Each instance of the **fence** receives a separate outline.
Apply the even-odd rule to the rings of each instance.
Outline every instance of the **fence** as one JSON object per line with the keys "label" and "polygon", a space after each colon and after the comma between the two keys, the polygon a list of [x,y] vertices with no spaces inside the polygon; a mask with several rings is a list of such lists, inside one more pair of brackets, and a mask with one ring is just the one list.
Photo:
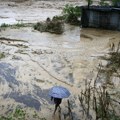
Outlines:
{"label": "fence", "polygon": [[94,6],[90,6],[89,8],[85,6],[82,6],[84,7],[80,7],[82,8],[82,12],[81,23],[82,27],[88,27],[101,28],[115,30],[120,30],[120,8],[106,7]]}

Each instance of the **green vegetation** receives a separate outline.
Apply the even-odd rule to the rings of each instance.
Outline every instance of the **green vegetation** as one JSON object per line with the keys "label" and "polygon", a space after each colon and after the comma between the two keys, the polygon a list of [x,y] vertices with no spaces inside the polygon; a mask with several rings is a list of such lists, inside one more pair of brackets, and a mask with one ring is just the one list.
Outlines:
{"label": "green vegetation", "polygon": [[[9,115],[1,116],[0,115],[0,120],[29,120],[30,118],[29,119],[29,115],[30,114],[26,113],[26,111],[21,108],[16,108],[15,110],[9,113],[7,114]],[[40,118],[36,112],[35,112],[32,117],[34,118],[32,119],[43,120],[47,120],[44,118]]]}
{"label": "green vegetation", "polygon": [[14,26],[19,28],[20,27],[25,27],[25,24],[21,22],[20,24],[19,22],[13,25]]}
{"label": "green vegetation", "polygon": [[109,6],[109,4],[105,1],[107,0],[100,0],[100,3],[99,1],[100,6]]}
{"label": "green vegetation", "polygon": [[113,0],[111,1],[113,6],[117,6],[118,3],[120,3],[120,0]]}
{"label": "green vegetation", "polygon": [[[120,115],[118,111],[120,110],[120,100],[119,102],[120,97],[120,93],[119,88],[115,85],[114,80],[112,87],[106,82],[108,78],[104,77],[104,75],[105,74],[109,77],[109,80],[111,75],[117,77],[118,81],[120,80],[120,74],[119,76],[120,70],[120,43],[119,43],[117,48],[115,49],[111,48],[114,50],[112,51],[110,51],[107,56],[103,57],[102,58],[108,62],[108,64],[104,66],[100,64],[99,63],[98,73],[95,79],[94,80],[90,79],[85,79],[85,86],[81,91],[79,96],[78,97],[80,104],[80,106],[77,105],[79,104],[78,103],[74,105],[79,106],[78,107],[78,110],[80,107],[80,112],[81,118],[83,118],[87,120],[120,120]],[[64,118],[66,117],[72,120],[74,119],[75,115],[73,111],[74,111],[73,103],[76,103],[73,101],[68,101],[68,112],[64,117]],[[113,71],[112,74],[109,74],[109,69],[111,72],[111,70]],[[115,75],[116,73],[118,75]],[[103,74],[100,73],[104,73],[104,74]],[[104,68],[104,72],[103,71]],[[115,74],[113,74],[114,72]]]}
{"label": "green vegetation", "polygon": [[39,22],[34,25],[34,29],[39,31],[42,32],[48,32],[58,34],[62,34],[64,31],[64,25],[62,21],[57,18],[59,17],[53,17],[52,21],[50,18],[47,18],[45,22]]}
{"label": "green vegetation", "polygon": [[[107,75],[109,72],[109,75],[113,75],[114,73],[118,74],[118,72],[120,69],[120,50],[119,52],[120,48],[120,41],[118,45],[116,52],[113,48],[113,51],[109,52],[107,56],[105,56],[99,57],[102,59],[108,61],[108,63],[104,68],[103,70],[106,71]],[[114,47],[114,44],[113,45]]]}
{"label": "green vegetation", "polygon": [[62,15],[60,16],[54,16],[51,21],[51,19],[50,18],[46,18],[48,19],[44,22],[39,22],[34,25],[34,29],[39,31],[42,32],[48,32],[58,34],[62,34],[64,31],[64,22],[68,23],[72,25],[80,25],[80,21],[81,11],[80,7],[75,6],[77,7],[75,7],[71,5],[69,5],[67,4],[64,9],[63,8]]}
{"label": "green vegetation", "polygon": [[[97,87],[97,79],[99,79],[99,71],[98,74],[95,80],[90,80],[86,79],[85,82],[85,88],[81,90],[81,94],[78,96],[80,104],[81,116],[81,117],[86,119],[87,120],[120,120],[120,117],[119,112],[116,112],[120,109],[120,105],[119,98],[118,98],[115,96],[110,93],[109,92],[109,87],[108,89],[107,84]],[[68,113],[70,120],[73,120],[74,116],[74,115],[72,111],[74,111],[72,105],[73,101],[68,101]],[[117,100],[118,99],[118,102]]]}
{"label": "green vegetation", "polygon": [[3,25],[2,23],[0,27],[3,28],[10,27],[10,25],[5,23],[3,23]]}
{"label": "green vegetation", "polygon": [[15,27],[16,28],[25,27],[27,25],[21,22],[19,22],[17,23],[12,25],[8,24],[5,23],[1,24],[0,28]]}
{"label": "green vegetation", "polygon": [[64,18],[65,22],[73,25],[80,25],[80,20],[79,19],[81,15],[81,11],[80,7],[75,6],[77,7],[75,7],[71,5],[67,4],[63,10],[63,13],[62,11]]}
{"label": "green vegetation", "polygon": [[15,119],[20,120],[25,120],[26,112],[21,109],[17,108],[16,108],[14,112],[11,113],[7,116],[2,116],[1,115],[0,120],[17,120]]}
{"label": "green vegetation", "polygon": [[0,53],[0,59],[5,58],[5,54],[4,53]]}
{"label": "green vegetation", "polygon": [[[98,88],[96,86],[96,82],[97,78],[94,82],[94,85],[90,84],[93,82],[91,81],[87,82],[89,81],[86,80],[85,90],[81,92],[81,95],[79,96],[79,100],[84,111],[84,116],[85,114],[86,118],[90,119],[91,118],[96,120],[100,119],[101,120],[120,120],[120,116],[116,112],[118,108],[115,106],[120,104],[119,103],[118,101],[112,101],[115,99],[112,99],[112,95],[110,95],[107,89],[107,85],[102,86]],[[95,116],[92,115],[94,114]]]}
{"label": "green vegetation", "polygon": [[118,52],[111,52],[110,54],[109,52],[109,57],[105,59],[109,61],[108,65],[105,67],[109,68],[114,71],[120,70],[120,53]]}
{"label": "green vegetation", "polygon": [[53,20],[57,21],[55,20],[59,21],[64,22],[64,16],[62,15],[60,16],[55,16],[54,15]]}
{"label": "green vegetation", "polygon": [[16,107],[15,113],[14,111],[13,117],[18,118],[22,120],[25,119],[26,112],[21,109],[17,108]]}
{"label": "green vegetation", "polygon": [[86,0],[88,4],[88,9],[91,4],[92,6],[93,1],[94,0]]}

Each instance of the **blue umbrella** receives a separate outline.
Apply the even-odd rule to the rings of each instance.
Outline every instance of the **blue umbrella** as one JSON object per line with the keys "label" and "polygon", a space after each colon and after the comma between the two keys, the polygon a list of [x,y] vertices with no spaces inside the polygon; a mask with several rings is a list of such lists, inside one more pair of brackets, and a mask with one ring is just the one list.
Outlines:
{"label": "blue umbrella", "polygon": [[70,96],[70,92],[65,88],[61,86],[55,86],[51,88],[49,92],[49,94],[51,97],[58,98],[68,98]]}

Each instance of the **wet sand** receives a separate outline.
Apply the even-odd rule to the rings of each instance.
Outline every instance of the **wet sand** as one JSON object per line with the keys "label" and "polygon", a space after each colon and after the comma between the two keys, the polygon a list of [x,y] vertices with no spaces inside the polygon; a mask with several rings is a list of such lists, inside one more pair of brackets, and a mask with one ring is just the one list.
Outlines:
{"label": "wet sand", "polygon": [[[5,53],[6,57],[0,61],[0,84],[0,90],[1,88],[0,97],[0,113],[3,114],[10,109],[13,109],[17,106],[21,106],[25,108],[31,115],[29,119],[33,120],[32,115],[35,110],[37,111],[40,117],[44,117],[48,120],[53,120],[52,115],[54,109],[54,105],[52,104],[48,95],[49,88],[55,85],[60,85],[66,87],[71,93],[70,99],[75,105],[74,109],[76,118],[77,119],[81,117],[79,111],[80,109],[78,105],[78,95],[84,87],[84,79],[94,79],[97,74],[97,68],[101,61],[105,65],[105,61],[100,60],[98,57],[108,53],[111,48],[112,43],[115,43],[116,47],[119,41],[120,35],[118,31],[113,31],[93,29],[85,29],[69,25],[65,25],[65,31],[62,35],[58,35],[47,33],[41,33],[35,30],[31,27],[25,27],[17,29],[13,28],[6,28],[5,30],[1,30],[0,35],[0,51]],[[25,11],[25,6],[22,2],[20,7],[19,5],[13,7],[7,8],[7,10],[11,9],[15,12],[15,20],[20,17],[22,18],[24,22],[35,22],[39,20],[43,20],[49,16],[51,17],[61,12],[60,8],[51,7],[55,10],[48,13],[47,9],[43,9],[46,13],[43,18],[43,14],[36,12],[34,11],[40,11],[39,4],[34,3],[34,4],[29,6],[27,10],[27,16],[21,12]],[[63,115],[67,113],[67,99],[64,99],[61,106]],[[0,7],[3,11],[2,7],[6,8],[6,2],[4,7],[2,2]],[[5,16],[11,17],[11,13]],[[58,112],[55,119],[58,120]],[[36,10],[35,8],[32,14],[31,12],[35,6]],[[36,9],[35,5],[39,5]],[[24,3],[28,5],[28,2]],[[20,12],[20,10],[23,6],[23,8]],[[19,12],[20,16],[17,16]],[[11,24],[13,23],[8,20]],[[11,4],[16,4],[15,2]],[[35,17],[33,14],[35,12]],[[36,120],[38,118],[33,118]]]}

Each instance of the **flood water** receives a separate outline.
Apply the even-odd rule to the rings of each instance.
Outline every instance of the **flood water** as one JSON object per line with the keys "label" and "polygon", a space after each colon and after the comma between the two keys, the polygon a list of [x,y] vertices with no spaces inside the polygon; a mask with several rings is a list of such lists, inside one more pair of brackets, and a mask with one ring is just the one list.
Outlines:
{"label": "flood water", "polygon": [[[70,90],[71,94],[70,99],[75,99],[79,93],[84,84],[84,79],[92,79],[96,77],[97,71],[97,66],[102,62],[105,64],[105,61],[101,61],[98,57],[103,55],[107,53],[110,49],[113,42],[116,47],[119,41],[120,35],[118,31],[113,31],[93,29],[89,28],[85,29],[78,27],[65,24],[65,31],[62,35],[58,35],[47,33],[41,33],[35,30],[31,27],[25,27],[17,29],[15,28],[8,28],[0,31],[0,52],[5,52],[5,58],[0,60],[0,90],[1,88],[0,97],[0,108],[1,114],[3,114],[10,109],[14,109],[16,106],[20,106],[29,110],[30,111],[36,110],[39,114],[47,119],[52,120],[52,113],[54,109],[53,103],[50,101],[50,97],[48,96],[48,92],[51,87],[55,85],[61,85],[65,87]],[[9,4],[0,5],[1,14],[0,19],[0,24],[5,22],[9,24],[13,24],[21,20],[24,22],[36,22],[40,20],[45,20],[48,16],[51,17],[55,15],[59,15],[61,13],[61,9],[44,9],[38,6],[34,9],[33,9],[37,4],[30,6],[26,10],[25,6],[20,7],[12,3],[15,7],[4,7]],[[66,98],[61,106],[63,114],[66,111],[67,99]],[[78,115],[75,115],[79,117],[79,114],[75,113]]]}

